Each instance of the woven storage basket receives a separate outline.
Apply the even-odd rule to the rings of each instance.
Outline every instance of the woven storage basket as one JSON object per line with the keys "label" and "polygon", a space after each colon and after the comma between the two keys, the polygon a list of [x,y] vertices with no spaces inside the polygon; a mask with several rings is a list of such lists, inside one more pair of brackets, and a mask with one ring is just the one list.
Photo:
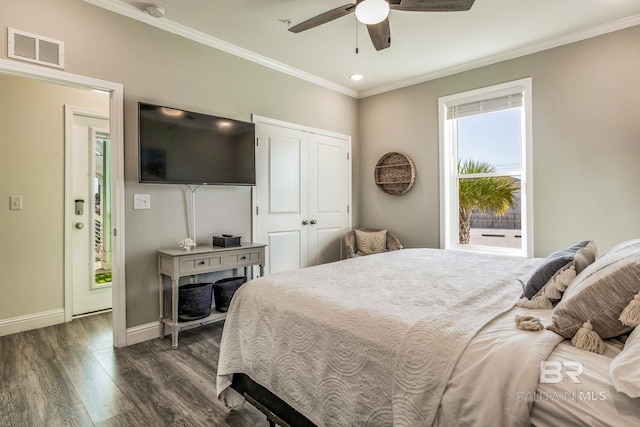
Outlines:
{"label": "woven storage basket", "polygon": [[185,322],[205,318],[211,314],[213,283],[197,283],[179,286],[178,321]]}
{"label": "woven storage basket", "polygon": [[216,310],[220,312],[227,312],[230,303],[235,293],[239,287],[247,281],[247,277],[241,276],[239,277],[232,277],[218,280],[213,285],[213,291]]}
{"label": "woven storage basket", "polygon": [[410,157],[405,154],[397,152],[389,152],[381,157],[376,165],[374,173],[375,184],[385,193],[395,196],[399,196],[407,193],[414,186],[416,175],[416,171],[414,163]]}

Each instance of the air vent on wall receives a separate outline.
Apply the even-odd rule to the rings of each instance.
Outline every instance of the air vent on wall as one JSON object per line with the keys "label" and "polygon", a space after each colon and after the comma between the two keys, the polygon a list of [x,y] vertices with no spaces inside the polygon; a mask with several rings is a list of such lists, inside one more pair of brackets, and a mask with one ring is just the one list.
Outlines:
{"label": "air vent on wall", "polygon": [[33,34],[9,28],[8,31],[8,57],[44,65],[60,68],[64,68],[64,43],[59,41]]}

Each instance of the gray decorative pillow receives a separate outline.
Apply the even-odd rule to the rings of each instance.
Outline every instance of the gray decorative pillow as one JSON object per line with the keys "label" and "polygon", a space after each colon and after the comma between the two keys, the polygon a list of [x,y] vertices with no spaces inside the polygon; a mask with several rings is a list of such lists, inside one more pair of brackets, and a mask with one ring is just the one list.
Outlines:
{"label": "gray decorative pillow", "polygon": [[575,266],[577,274],[585,268],[588,264],[593,262],[597,255],[597,250],[593,241],[584,241],[571,246],[557,251],[549,255],[531,274],[525,285],[523,296],[528,299],[532,299],[553,276],[557,272],[564,267],[570,262],[575,262],[577,253],[581,249],[586,248],[590,244],[589,249],[584,251],[578,259],[580,260]]}
{"label": "gray decorative pillow", "polygon": [[357,248],[357,253],[360,255],[366,255],[384,252],[386,252],[386,245],[387,231],[386,229],[378,231],[365,231],[356,229],[355,233]]}
{"label": "gray decorative pillow", "polygon": [[574,262],[569,262],[559,270],[552,277],[534,297],[534,299],[539,297],[546,298],[555,303],[561,300],[563,293],[576,276]]}
{"label": "gray decorative pillow", "polygon": [[566,338],[572,338],[584,322],[590,321],[594,331],[598,333],[603,340],[620,335],[632,329],[620,323],[619,316],[623,310],[640,290],[640,238],[615,247],[586,268],[567,288],[562,299],[555,308],[552,314],[553,324],[548,328]]}

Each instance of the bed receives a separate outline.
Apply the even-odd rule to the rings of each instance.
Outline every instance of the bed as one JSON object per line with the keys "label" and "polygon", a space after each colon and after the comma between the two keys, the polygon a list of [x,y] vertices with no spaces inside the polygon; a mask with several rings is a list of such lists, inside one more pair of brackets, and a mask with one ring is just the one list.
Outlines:
{"label": "bed", "polygon": [[[242,286],[233,298],[224,326],[217,377],[218,398],[231,410],[248,400],[280,425],[352,426],[421,426],[480,425],[491,419],[491,425],[556,425],[560,414],[575,425],[586,419],[603,420],[610,425],[627,425],[640,419],[640,401],[615,390],[605,372],[623,345],[618,341],[604,340],[608,351],[601,355],[569,347],[578,354],[566,354],[566,338],[551,330],[525,330],[515,327],[515,316],[534,316],[543,325],[553,322],[554,308],[528,308],[516,306],[533,274],[545,268],[547,260],[432,249],[404,249],[258,278]],[[567,382],[539,384],[541,364],[567,357],[578,359],[585,368],[580,378],[589,378],[589,388],[583,393],[564,393],[564,399],[544,399],[573,386]],[[595,406],[597,411],[592,418],[580,418],[575,414]],[[592,375],[591,362],[600,370]]]}

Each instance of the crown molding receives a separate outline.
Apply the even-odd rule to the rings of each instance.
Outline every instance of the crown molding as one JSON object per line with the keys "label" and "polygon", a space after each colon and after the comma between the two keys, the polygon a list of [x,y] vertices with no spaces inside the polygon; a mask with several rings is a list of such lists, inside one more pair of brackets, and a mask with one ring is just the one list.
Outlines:
{"label": "crown molding", "polygon": [[635,26],[640,25],[640,13],[583,30],[574,32],[488,57],[428,73],[409,79],[399,81],[369,89],[357,91],[295,68],[248,50],[177,23],[166,18],[154,18],[143,11],[118,0],[83,0],[83,1],[139,21],[233,55],[314,84],[349,96],[358,99],[364,98],[418,84],[505,61],[606,34]]}
{"label": "crown molding", "polygon": [[216,49],[264,66],[283,73],[358,99],[359,92],[343,86],[271,59],[225,41],[195,30],[165,18],[157,18],[150,16],[146,12],[117,0],[82,0],[88,3],[147,24]]}
{"label": "crown molding", "polygon": [[410,79],[400,81],[359,92],[358,98],[364,98],[375,95],[441,78],[478,68],[517,58],[595,37],[635,26],[640,25],[640,13],[632,16],[596,26],[585,30],[570,33],[551,39],[502,53],[433,72]]}

